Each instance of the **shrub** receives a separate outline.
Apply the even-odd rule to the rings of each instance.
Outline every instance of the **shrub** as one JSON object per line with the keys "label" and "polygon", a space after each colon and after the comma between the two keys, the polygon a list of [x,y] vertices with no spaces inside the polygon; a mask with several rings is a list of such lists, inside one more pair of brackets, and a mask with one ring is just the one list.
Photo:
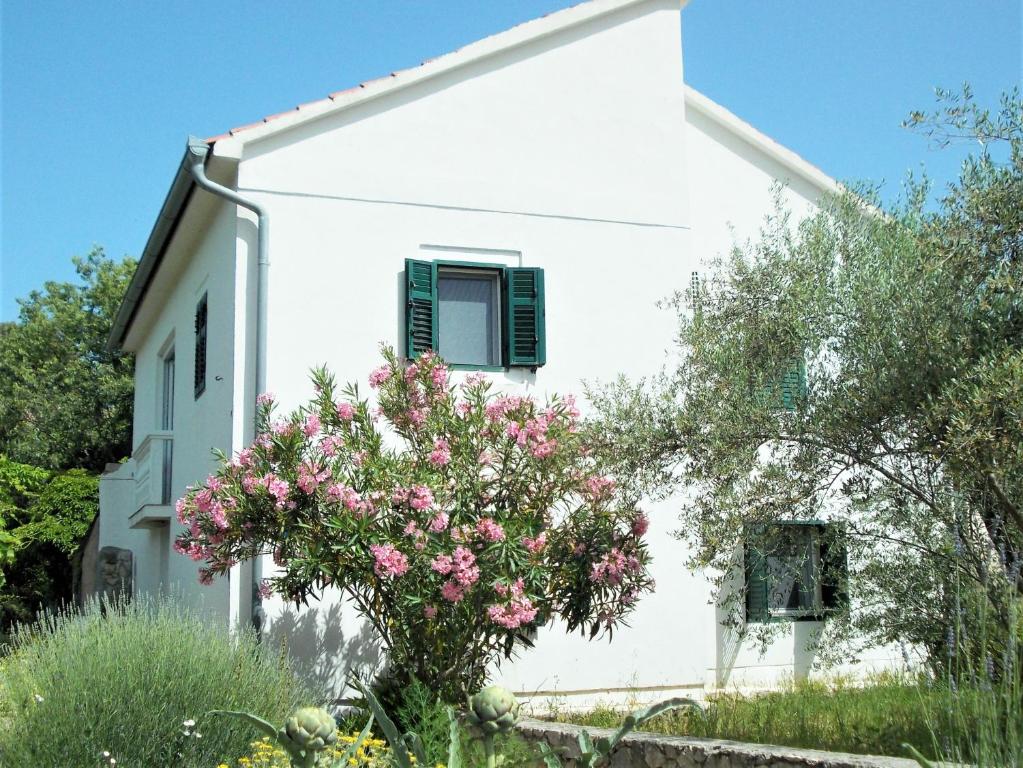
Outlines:
{"label": "shrub", "polygon": [[379,389],[378,408],[372,410],[353,385],[336,394],[334,379],[323,370],[314,372],[315,399],[282,419],[272,420],[272,398],[261,395],[260,427],[256,442],[232,459],[223,456],[221,469],[178,503],[178,515],[186,529],[176,541],[177,550],[207,564],[200,571],[201,582],[227,572],[234,563],[261,554],[272,554],[279,570],[262,585],[290,600],[303,601],[330,585],[342,591],[379,634],[399,686],[417,678],[450,702],[480,688],[492,663],[529,640],[530,630],[556,616],[591,637],[613,629],[652,584],[646,569],[646,516],[616,498],[613,480],[599,475],[577,430],[578,413],[570,397],[540,404],[527,397],[494,396],[485,377],[471,374],[458,388],[449,384],[447,367],[432,353],[406,364],[385,347],[385,364],[370,375],[370,385]]}
{"label": "shrub", "polygon": [[[104,607],[94,601],[81,610],[44,614],[37,625],[19,628],[14,635],[14,653],[6,660],[5,677],[0,683],[0,699],[5,700],[11,716],[6,726],[0,725],[0,764],[7,766],[97,766],[104,751],[123,766],[213,766],[226,756],[243,754],[252,739],[251,728],[221,720],[213,727],[207,713],[214,709],[245,709],[279,722],[296,705],[316,698],[297,682],[284,659],[258,644],[254,636],[242,630],[234,634],[200,615],[165,600],[138,600],[128,605]],[[182,727],[188,719],[196,722],[192,728]]]}
{"label": "shrub", "polygon": [[[279,746],[274,744],[268,736],[251,742],[248,754],[234,761],[220,763],[216,768],[275,768],[291,768],[287,752]],[[390,768],[393,764],[390,758],[391,751],[385,740],[374,738],[367,738],[347,764],[353,768]],[[338,758],[358,739],[359,731],[347,733],[339,728],[337,745],[325,751],[324,758],[327,765]]]}

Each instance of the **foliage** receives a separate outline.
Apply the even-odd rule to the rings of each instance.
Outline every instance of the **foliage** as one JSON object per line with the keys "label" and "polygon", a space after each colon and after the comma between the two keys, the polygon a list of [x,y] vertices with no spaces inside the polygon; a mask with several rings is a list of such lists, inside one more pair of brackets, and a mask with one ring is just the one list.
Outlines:
{"label": "foliage", "polygon": [[[13,715],[0,729],[0,764],[14,768],[44,765],[95,766],[104,751],[121,765],[215,765],[226,755],[242,754],[251,738],[249,729],[234,725],[212,727],[208,711],[219,708],[248,709],[281,721],[298,702],[314,700],[314,694],[297,683],[285,660],[259,644],[254,636],[243,631],[232,633],[206,616],[190,612],[171,599],[102,606],[92,601],[83,610],[44,614],[39,624],[19,628],[14,636],[14,652],[6,661],[0,696]],[[56,733],[54,723],[73,724],[71,731]]]}
{"label": "foliage", "polygon": [[575,425],[578,414],[570,397],[540,405],[526,397],[493,396],[483,375],[472,375],[453,387],[441,359],[429,354],[406,366],[385,347],[385,364],[371,374],[370,384],[379,389],[378,408],[373,410],[352,385],[337,393],[333,378],[323,370],[314,372],[315,399],[283,419],[271,421],[272,401],[263,396],[258,439],[232,459],[222,456],[221,469],[178,503],[178,515],[186,529],[176,541],[176,549],[206,563],[199,576],[203,582],[228,571],[233,563],[267,552],[279,568],[263,585],[290,600],[303,601],[329,586],[341,590],[379,634],[399,686],[417,678],[449,702],[481,686],[491,663],[529,642],[530,630],[556,616],[592,637],[613,630],[652,583],[646,571],[645,515],[614,500],[612,480],[596,473]]}
{"label": "foliage", "polygon": [[[777,691],[745,695],[735,692],[718,693],[709,698],[701,709],[682,709],[653,718],[643,725],[643,730],[662,734],[730,740],[832,751],[909,757],[908,744],[928,758],[992,766],[1015,765],[1007,756],[1019,756],[1023,735],[1019,680],[1003,683],[981,680],[955,688],[925,675],[912,676],[887,673],[864,680],[837,679],[790,682]],[[615,727],[624,713],[609,707],[599,707],[585,713],[551,712],[554,719],[599,728]]]}
{"label": "foliage", "polygon": [[[675,710],[699,713],[700,709],[694,700],[682,698],[673,698],[627,714],[609,737],[602,736],[594,739],[585,729],[578,735],[579,755],[572,763],[587,768],[595,768],[608,765],[612,754],[624,737],[634,730],[644,725],[647,721]],[[540,748],[546,764],[549,768],[560,768],[561,762],[554,750],[545,743],[541,743]]]}
{"label": "foliage", "polygon": [[113,261],[98,246],[85,256],[73,258],[79,282],[47,282],[42,289],[21,300],[18,322],[7,324],[0,335],[0,452],[19,462],[55,470],[78,467],[97,472],[130,453],[133,394],[133,368],[131,356],[106,351],[106,343],[117,310],[134,269],[134,260]]}
{"label": "foliage", "polygon": [[98,478],[81,470],[58,473],[14,462],[0,454],[0,634],[16,621],[29,622],[42,607],[53,608],[71,598],[72,576],[71,558],[98,511]]}
{"label": "foliage", "polygon": [[[829,681],[808,681],[790,682],[777,691],[746,695],[735,692],[718,693],[710,697],[700,710],[681,709],[652,719],[643,725],[643,730],[659,733],[858,753],[907,756],[901,744],[908,741],[930,750],[931,736],[924,713],[933,712],[939,707],[942,696],[925,684],[918,685],[914,679],[883,675],[863,684],[839,678]],[[599,707],[587,713],[552,713],[557,719],[594,727],[612,727],[620,721],[623,713],[611,707]]]}
{"label": "foliage", "polygon": [[334,768],[344,768],[362,757],[368,757],[367,749],[363,745],[369,735],[373,722],[372,715],[356,738],[343,746],[337,746],[340,736],[336,722],[329,712],[319,707],[302,707],[292,712],[279,729],[269,722],[248,712],[215,710],[209,714],[233,716],[253,726],[265,734],[263,741],[255,743],[261,758],[295,768],[315,768],[319,766],[330,766]]}
{"label": "foliage", "polygon": [[[836,656],[855,652],[857,645],[898,642],[923,649],[936,672],[945,664],[948,629],[966,604],[988,603],[1006,648],[1013,604],[1023,592],[1023,269],[1023,101],[1015,90],[995,114],[976,108],[966,95],[930,118],[916,113],[909,123],[933,133],[936,125],[981,139],[981,152],[969,160],[935,211],[926,210],[927,185],[910,183],[907,201],[889,212],[880,211],[870,198],[849,193],[824,202],[820,210],[795,225],[783,209],[767,220],[760,238],[713,262],[698,291],[671,300],[679,316],[679,365],[651,381],[611,383],[592,392],[598,412],[591,431],[599,456],[638,493],[686,492],[680,533],[694,545],[691,566],[710,569],[732,624],[743,629],[743,590],[729,589],[746,531],[777,520],[840,520],[847,534],[851,572],[852,614],[830,620],[821,649]],[[797,361],[807,361],[807,390],[785,399],[778,386]]]}
{"label": "foliage", "polygon": [[[350,757],[340,764],[356,768],[390,768],[392,764],[390,749],[384,740],[372,737],[359,741],[360,733],[345,733],[339,729],[337,743],[326,751],[323,758],[325,764],[339,761],[354,746]],[[264,737],[251,743],[249,753],[234,764],[225,762],[219,764],[216,768],[288,768],[290,764],[288,753],[268,736]]]}

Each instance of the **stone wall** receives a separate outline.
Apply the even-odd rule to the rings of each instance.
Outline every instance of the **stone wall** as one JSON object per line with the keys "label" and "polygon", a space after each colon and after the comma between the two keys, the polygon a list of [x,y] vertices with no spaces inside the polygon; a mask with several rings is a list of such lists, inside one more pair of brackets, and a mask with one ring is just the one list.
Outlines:
{"label": "stone wall", "polygon": [[[611,768],[920,768],[915,761],[900,758],[859,755],[701,738],[668,736],[646,733],[633,733],[625,737],[612,756]],[[524,737],[537,741],[545,741],[560,755],[566,768],[572,768],[579,753],[577,738],[582,726],[524,719],[517,727]],[[608,729],[586,728],[592,737],[609,736],[614,732]]]}

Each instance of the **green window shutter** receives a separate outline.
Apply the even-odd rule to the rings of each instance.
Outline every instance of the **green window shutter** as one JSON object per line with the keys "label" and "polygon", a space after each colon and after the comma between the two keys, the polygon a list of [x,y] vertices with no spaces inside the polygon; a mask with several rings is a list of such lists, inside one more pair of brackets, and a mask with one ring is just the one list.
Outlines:
{"label": "green window shutter", "polygon": [[406,328],[407,332],[406,355],[408,359],[415,359],[422,353],[428,350],[436,350],[438,345],[437,300],[437,268],[433,262],[409,259],[405,260],[406,290]]}
{"label": "green window shutter", "polygon": [[746,618],[747,623],[754,622],[766,622],[770,619],[768,574],[765,554],[762,550],[762,542],[758,542],[758,528],[749,528],[747,532],[744,548],[744,567],[746,586],[745,598]]}
{"label": "green window shutter", "polygon": [[827,613],[846,609],[849,603],[848,582],[848,549],[844,527],[837,525],[827,525],[823,527],[820,543],[822,606]]}
{"label": "green window shutter", "polygon": [[505,275],[507,362],[508,366],[523,366],[538,367],[545,364],[546,357],[544,289],[544,274],[541,268],[506,268]]}
{"label": "green window shutter", "polygon": [[789,360],[782,378],[781,390],[782,404],[786,411],[795,411],[799,402],[805,398],[807,389],[805,358]]}

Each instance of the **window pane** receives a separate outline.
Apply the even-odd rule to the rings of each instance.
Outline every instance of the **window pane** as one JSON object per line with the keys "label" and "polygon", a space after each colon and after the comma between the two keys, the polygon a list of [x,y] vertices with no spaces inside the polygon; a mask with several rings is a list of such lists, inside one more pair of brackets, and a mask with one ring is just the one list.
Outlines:
{"label": "window pane", "polygon": [[815,540],[810,527],[782,526],[777,531],[772,542],[771,550],[766,559],[769,584],[769,607],[772,612],[782,613],[787,612],[803,613],[817,611],[814,546]]}
{"label": "window pane", "polygon": [[476,275],[442,272],[438,277],[438,351],[445,360],[452,363],[482,365],[498,365],[498,328],[497,275]]}

